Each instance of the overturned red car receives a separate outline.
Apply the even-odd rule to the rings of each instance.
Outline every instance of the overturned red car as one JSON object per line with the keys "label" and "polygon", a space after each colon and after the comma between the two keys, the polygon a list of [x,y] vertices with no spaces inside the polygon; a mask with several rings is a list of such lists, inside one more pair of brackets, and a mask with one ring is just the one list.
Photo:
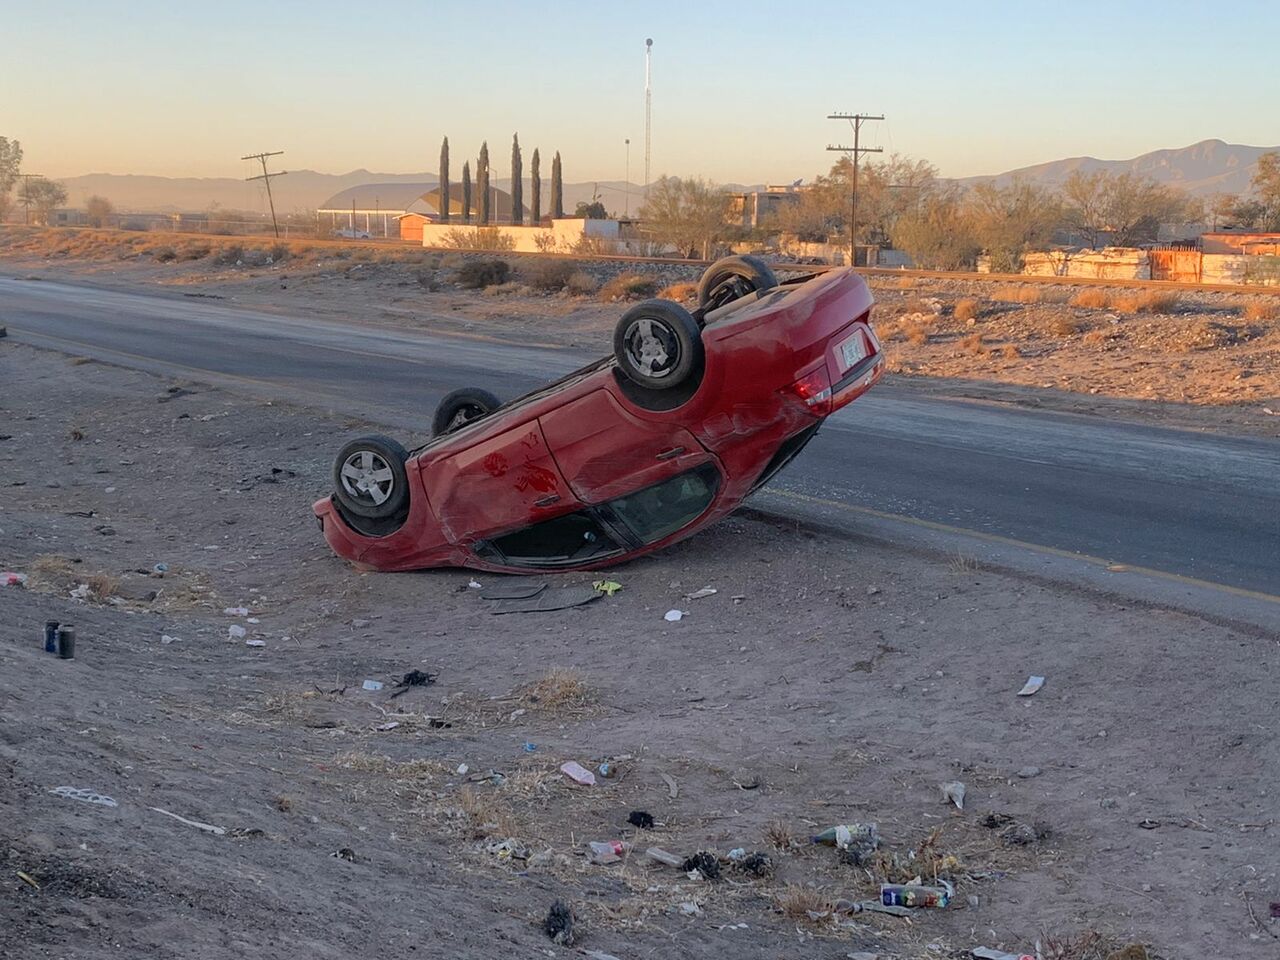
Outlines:
{"label": "overturned red car", "polygon": [[827,416],[867,391],[883,374],[883,355],[869,321],[873,298],[863,279],[848,268],[779,283],[768,265],[754,257],[731,257],[710,266],[701,279],[696,311],[665,300],[647,300],[626,311],[615,328],[614,354],[505,405],[487,391],[463,388],[444,398],[435,414],[432,441],[410,452],[386,436],[365,436],[344,445],[333,466],[335,493],[313,504],[324,536],[336,553],[364,568],[392,571],[452,565],[501,572],[599,568],[668,546],[725,516],[801,451]]}

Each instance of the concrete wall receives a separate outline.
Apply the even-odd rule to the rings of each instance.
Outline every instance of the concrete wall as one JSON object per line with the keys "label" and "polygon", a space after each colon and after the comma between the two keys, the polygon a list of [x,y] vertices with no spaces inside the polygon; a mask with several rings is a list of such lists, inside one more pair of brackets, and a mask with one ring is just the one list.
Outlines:
{"label": "concrete wall", "polygon": [[557,252],[561,253],[582,252],[609,254],[642,253],[643,241],[632,237],[624,237],[621,222],[614,220],[561,219],[551,221],[550,225],[522,226],[502,224],[483,227],[458,223],[439,224],[423,223],[421,237],[423,245],[430,247],[455,246],[450,241],[460,233],[477,234],[479,230],[494,231],[513,242],[513,252]]}
{"label": "concrete wall", "polygon": [[1126,248],[1106,248],[1099,251],[1030,253],[1025,256],[1023,273],[1031,275],[1073,277],[1093,279],[1150,279],[1150,265],[1145,251]]}

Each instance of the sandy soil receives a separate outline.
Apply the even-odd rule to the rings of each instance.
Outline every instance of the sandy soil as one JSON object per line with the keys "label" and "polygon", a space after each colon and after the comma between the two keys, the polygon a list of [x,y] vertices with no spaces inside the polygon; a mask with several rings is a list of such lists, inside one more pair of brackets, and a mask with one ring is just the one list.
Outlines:
{"label": "sandy soil", "polygon": [[[1241,296],[1216,292],[1182,292],[1157,309],[1133,301],[1146,291],[876,277],[870,280],[878,301],[874,320],[886,345],[892,383],[935,394],[1153,422],[1191,429],[1280,437],[1280,297]],[[463,289],[456,284],[456,266],[481,255],[431,252],[409,247],[315,245],[303,242],[275,245],[235,238],[175,239],[164,235],[77,230],[34,230],[0,228],[0,269],[12,275],[91,282],[127,289],[150,286],[270,310],[371,324],[466,333],[600,350],[607,343],[621,306],[598,295],[539,294],[529,286],[544,259],[510,256],[517,269],[512,282],[481,291]],[[699,267],[583,262],[593,284],[636,270],[652,275],[658,287],[691,294]],[[1070,302],[1083,290],[1099,305],[1081,307]]]}
{"label": "sandy soil", "polygon": [[[29,573],[27,588],[0,587],[0,914],[6,958],[430,956],[434,957],[647,956],[957,957],[980,945],[1099,960],[1124,943],[1146,943],[1152,957],[1275,957],[1280,935],[1267,904],[1280,898],[1273,771],[1280,757],[1266,705],[1275,703],[1277,639],[980,568],[969,558],[910,553],[872,540],[841,540],[744,512],[678,547],[612,571],[622,591],[584,607],[545,615],[492,616],[463,571],[361,575],[330,555],[308,514],[343,436],[369,427],[19,346],[0,340],[1,568]],[[835,899],[873,896],[882,877],[953,879],[955,903],[908,917],[831,914]],[[647,861],[637,852],[652,844],[680,853],[766,850],[775,870],[758,878],[724,864],[716,883]],[[878,857],[858,867],[804,840],[817,829],[845,822],[876,822],[885,841]],[[61,662],[38,648],[46,618],[76,624],[77,659]],[[575,947],[554,946],[540,926],[557,897],[577,914]],[[616,765],[618,776],[578,788],[557,771],[565,760]],[[589,864],[585,842],[619,838],[637,845],[624,864]],[[114,808],[49,794],[64,785],[114,797]],[[963,812],[941,801],[938,784],[959,779],[968,789]],[[394,681],[415,668],[439,675],[393,699]],[[1039,694],[1015,695],[1030,673],[1048,677]],[[632,810],[652,813],[654,830],[627,825]],[[154,808],[225,830],[211,834]],[[684,596],[710,584],[718,593],[695,601]]]}

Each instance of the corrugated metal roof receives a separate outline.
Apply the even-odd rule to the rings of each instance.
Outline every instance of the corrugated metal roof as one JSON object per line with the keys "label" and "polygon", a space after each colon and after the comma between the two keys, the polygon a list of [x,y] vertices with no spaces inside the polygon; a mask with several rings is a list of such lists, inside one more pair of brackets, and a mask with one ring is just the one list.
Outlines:
{"label": "corrugated metal roof", "polygon": [[414,202],[436,188],[436,184],[432,182],[413,183],[378,183],[361,185],[344,190],[331,197],[318,208],[322,211],[350,212],[354,204],[355,209],[363,212],[376,210],[392,214],[408,211]]}

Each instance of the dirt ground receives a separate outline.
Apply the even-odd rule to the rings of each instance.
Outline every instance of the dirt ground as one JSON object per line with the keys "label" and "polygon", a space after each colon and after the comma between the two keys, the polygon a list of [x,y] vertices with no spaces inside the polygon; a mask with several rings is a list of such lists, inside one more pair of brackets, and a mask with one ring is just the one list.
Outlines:
{"label": "dirt ground", "polygon": [[[1278,639],[984,568],[967,557],[914,553],[870,539],[837,539],[746,511],[671,550],[612,570],[623,589],[579,609],[494,617],[464,571],[361,575],[330,554],[309,515],[342,439],[369,426],[0,341],[0,569],[27,573],[27,587],[0,587],[0,926],[4,957],[597,957],[962,957],[978,946],[1100,960],[1127,944],[1145,944],[1152,958],[1275,957],[1280,935],[1268,903],[1280,900],[1273,720]],[[833,913],[835,901],[874,898],[882,878],[954,881],[952,906],[899,916]],[[771,867],[758,877],[721,859],[715,882],[644,858],[651,844],[679,854],[766,851]],[[807,837],[836,823],[878,823],[883,846],[858,866]],[[79,639],[74,661],[44,654],[39,641],[45,619],[74,623]],[[576,914],[574,945],[554,945],[541,926],[557,898]],[[623,864],[593,865],[584,854],[588,840],[634,843]],[[558,771],[568,759],[618,772],[579,788]],[[114,798],[109,807],[49,792],[65,785]],[[940,799],[946,781],[967,785],[963,811]],[[431,686],[394,687],[412,669],[438,674]],[[1048,678],[1035,696],[1016,696],[1031,673]],[[652,814],[652,830],[629,825],[632,810]]]}
{"label": "dirt ground", "polygon": [[[873,319],[886,347],[891,383],[935,394],[1138,420],[1200,430],[1280,437],[1280,297],[1200,291],[1163,294],[1107,287],[1061,287],[875,276],[870,281],[878,303]],[[542,293],[534,289],[546,258],[506,255],[515,268],[511,281],[481,290],[464,289],[457,284],[457,267],[486,255],[432,252],[406,246],[317,244],[299,241],[277,244],[241,238],[176,238],[154,233],[0,227],[0,269],[13,275],[88,282],[130,289],[151,286],[260,309],[416,329],[471,333],[517,341],[573,346],[599,353],[619,315],[619,304],[596,294]],[[638,271],[652,278],[654,290],[669,296],[692,296],[699,266],[580,261],[586,287],[598,287],[623,273]]]}

